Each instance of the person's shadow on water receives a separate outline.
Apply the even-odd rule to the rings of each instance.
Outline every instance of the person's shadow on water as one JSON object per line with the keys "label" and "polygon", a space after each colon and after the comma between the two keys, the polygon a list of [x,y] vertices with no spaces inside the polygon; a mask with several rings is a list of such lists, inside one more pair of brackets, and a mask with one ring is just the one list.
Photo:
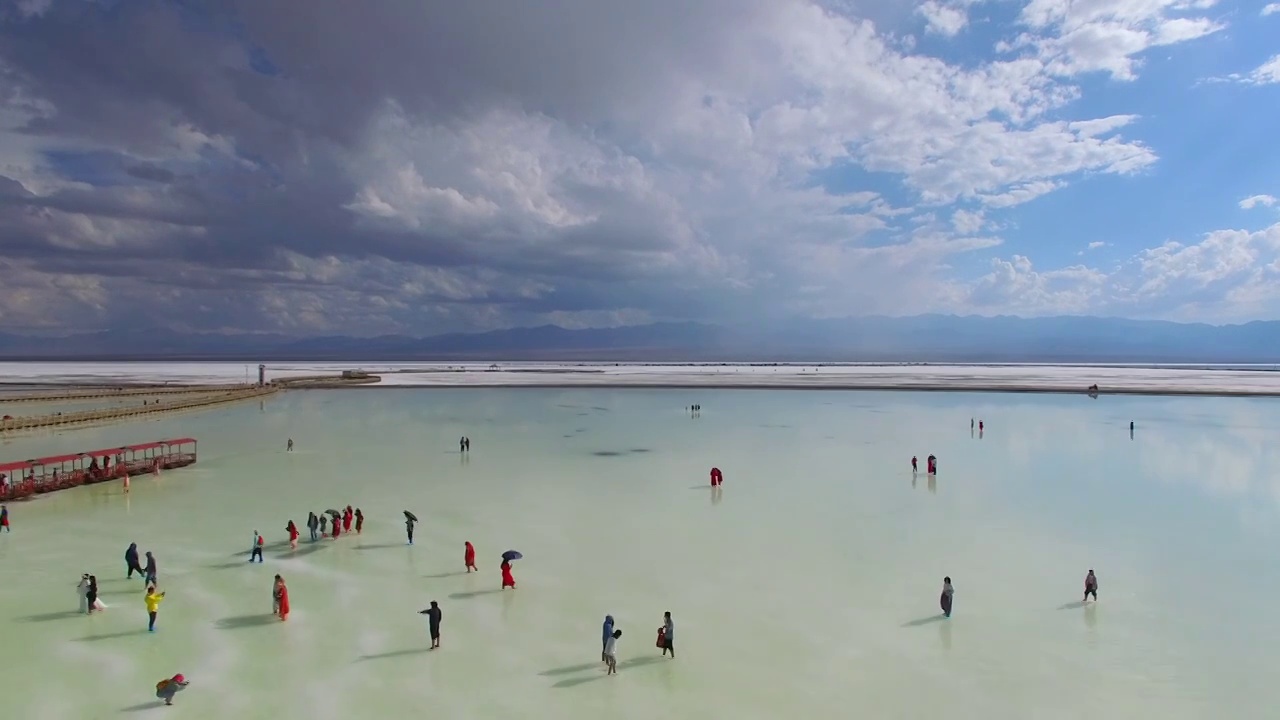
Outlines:
{"label": "person's shadow on water", "polygon": [[163,701],[157,700],[152,702],[142,703],[127,707],[120,710],[121,713],[132,713],[141,712],[165,706],[164,705]]}
{"label": "person's shadow on water", "polygon": [[215,627],[224,630],[229,630],[265,626],[274,623],[280,622],[278,616],[267,613],[223,618],[215,620]]}
{"label": "person's shadow on water", "polygon": [[[599,674],[561,680],[553,684],[553,688],[563,689],[575,687],[610,677],[606,673],[604,663],[593,663],[580,666],[585,671],[594,668],[599,668]],[[664,662],[665,658],[658,656],[650,656],[648,657],[634,658],[616,663],[619,674],[624,670]],[[539,674],[548,675],[556,673],[565,674],[573,673],[573,668],[562,668]]]}
{"label": "person's shadow on water", "polygon": [[416,648],[397,650],[380,653],[360,655],[356,661],[365,661],[394,658],[428,653],[432,651],[429,646],[424,648]]}
{"label": "person's shadow on water", "polygon": [[76,638],[77,642],[94,642],[138,636],[139,637],[148,635],[144,627],[133,630],[129,630],[113,633],[93,635]]}
{"label": "person's shadow on water", "polygon": [[944,614],[937,614],[903,623],[901,627],[907,628],[914,627],[918,627],[944,621],[948,619]]}
{"label": "person's shadow on water", "polygon": [[19,622],[27,623],[42,622],[51,622],[73,617],[80,615],[87,615],[87,613],[83,613],[76,611],[69,610],[63,611],[23,616],[15,619]]}
{"label": "person's shadow on water", "polygon": [[503,592],[501,589],[487,589],[474,591],[453,593],[448,596],[450,599],[459,600],[465,600],[487,595],[496,594]]}

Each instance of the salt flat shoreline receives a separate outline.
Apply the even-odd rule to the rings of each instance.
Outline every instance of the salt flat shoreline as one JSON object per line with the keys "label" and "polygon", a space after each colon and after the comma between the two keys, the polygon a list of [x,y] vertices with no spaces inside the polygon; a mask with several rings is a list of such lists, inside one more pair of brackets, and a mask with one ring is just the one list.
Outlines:
{"label": "salt flat shoreline", "polygon": [[[975,365],[874,364],[858,365],[717,364],[521,363],[371,363],[361,367],[319,362],[266,366],[266,381],[283,384],[287,390],[349,388],[351,381],[339,381],[343,372],[355,370],[373,377],[360,389],[420,389],[499,388],[697,390],[798,390],[1060,394],[1087,395],[1091,385],[1098,385],[1100,395],[1168,396],[1280,397],[1280,373],[1268,368],[1185,366]],[[7,386],[0,389],[11,393],[98,390],[104,388],[195,388],[213,385],[247,385],[257,380],[257,367],[238,363],[155,362],[89,363],[14,363],[4,366]]]}

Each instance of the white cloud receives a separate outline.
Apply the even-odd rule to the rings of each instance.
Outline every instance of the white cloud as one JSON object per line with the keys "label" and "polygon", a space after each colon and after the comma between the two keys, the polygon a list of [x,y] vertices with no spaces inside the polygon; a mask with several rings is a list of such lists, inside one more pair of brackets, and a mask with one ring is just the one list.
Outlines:
{"label": "white cloud", "polygon": [[966,27],[969,21],[967,10],[964,3],[945,3],[938,0],[926,0],[915,11],[926,20],[927,31],[949,37],[956,35]]}
{"label": "white cloud", "polygon": [[1263,16],[1268,16],[1273,14],[1280,13],[1280,3],[1271,3],[1263,7],[1260,14]]}
{"label": "white cloud", "polygon": [[1089,252],[1106,247],[1110,244],[1102,241],[1095,241],[1087,244],[1083,250],[1077,252],[1077,256],[1082,256]]}
{"label": "white cloud", "polygon": [[1239,207],[1246,210],[1253,209],[1257,207],[1270,207],[1276,204],[1278,199],[1273,196],[1264,194],[1260,194],[1245,198],[1238,203]]}
{"label": "white cloud", "polygon": [[952,225],[956,232],[962,235],[972,235],[980,231],[986,223],[984,214],[981,210],[973,211],[962,209],[958,209],[953,213],[951,221]]}
{"label": "white cloud", "polygon": [[1055,270],[1037,270],[1025,256],[992,260],[992,271],[974,283],[952,289],[960,298],[988,313],[1051,314],[1087,313],[1160,318],[1239,321],[1274,314],[1280,302],[1280,222],[1260,231],[1220,230],[1206,234],[1199,242],[1188,245],[1173,241],[1139,252],[1108,271],[1081,265]]}
{"label": "white cloud", "polygon": [[1021,22],[1032,31],[1000,46],[1004,49],[1032,48],[1048,66],[1049,72],[1068,77],[1091,72],[1105,72],[1119,80],[1134,80],[1141,63],[1139,55],[1150,48],[1180,43],[1220,31],[1224,25],[1204,13],[1216,4],[1215,0],[1091,0],[1084,2],[1073,0],[1032,0],[1022,9]]}
{"label": "white cloud", "polygon": [[1280,53],[1273,56],[1268,60],[1248,74],[1243,80],[1246,82],[1259,85],[1280,83]]}

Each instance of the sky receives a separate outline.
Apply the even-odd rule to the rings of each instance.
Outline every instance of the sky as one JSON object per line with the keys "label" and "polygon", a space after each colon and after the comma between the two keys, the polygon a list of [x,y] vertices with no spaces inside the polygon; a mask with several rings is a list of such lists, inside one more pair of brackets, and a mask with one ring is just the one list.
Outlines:
{"label": "sky", "polygon": [[1255,0],[696,0],[6,0],[0,3],[0,332],[34,333],[150,328],[322,335],[425,334],[547,324],[581,328],[686,320],[734,324],[874,314],[1095,315],[1222,323],[1277,318],[1280,300],[1280,3]]}

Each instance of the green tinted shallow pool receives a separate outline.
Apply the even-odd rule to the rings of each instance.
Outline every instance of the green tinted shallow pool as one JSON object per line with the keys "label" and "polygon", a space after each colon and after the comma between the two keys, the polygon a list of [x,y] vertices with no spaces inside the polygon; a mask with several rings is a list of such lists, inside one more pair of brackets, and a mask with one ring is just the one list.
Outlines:
{"label": "green tinted shallow pool", "polygon": [[[4,440],[0,460],[10,460],[190,435],[201,440],[198,466],[135,480],[128,496],[112,483],[10,505],[13,532],[0,537],[0,622],[7,657],[0,685],[6,717],[38,719],[134,716],[328,718],[425,716],[459,718],[929,718],[1262,718],[1280,701],[1273,682],[1280,629],[1270,604],[1280,590],[1280,572],[1271,557],[1277,536],[1276,445],[1280,407],[1275,401],[799,391],[410,389],[298,392],[208,412]],[[245,563],[254,530],[282,542],[286,520],[350,503],[367,516],[364,534],[300,547],[269,546],[262,566]],[[140,582],[124,580],[123,552],[129,541],[157,553],[165,597],[156,634],[147,634]],[[606,677],[599,661],[600,624],[607,612],[622,630],[617,677]],[[85,571],[98,575],[108,611],[78,617],[75,584]],[[173,709],[151,709],[156,680],[181,671],[192,682]],[[293,612],[286,624],[271,620],[270,582],[277,572],[289,582]],[[653,641],[665,610],[675,617],[678,659],[661,661]],[[433,599],[444,609],[443,649],[431,653],[422,609]],[[498,555],[519,549],[516,592],[499,592]],[[936,620],[942,576],[956,583],[955,616]],[[909,458],[939,456],[937,481],[910,474]],[[1087,569],[1099,573],[1101,603],[1078,605]],[[479,550],[479,575],[462,574],[463,541]],[[415,546],[404,544],[402,510],[420,517]],[[714,496],[707,483],[712,465],[725,472],[724,490]],[[970,435],[970,417],[986,421],[984,437]],[[469,456],[457,452],[463,434],[473,439]]]}

